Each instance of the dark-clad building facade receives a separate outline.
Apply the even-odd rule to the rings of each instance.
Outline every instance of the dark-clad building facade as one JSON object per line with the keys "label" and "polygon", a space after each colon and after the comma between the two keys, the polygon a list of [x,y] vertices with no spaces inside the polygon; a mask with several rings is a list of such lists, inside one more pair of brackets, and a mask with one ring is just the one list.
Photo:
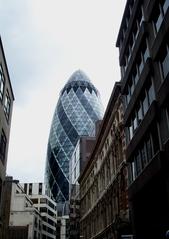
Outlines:
{"label": "dark-clad building facade", "polygon": [[125,123],[127,145],[126,152],[126,159],[129,165],[129,200],[131,207],[134,233],[137,239],[145,239],[152,238],[154,239],[165,238],[165,234],[169,227],[169,131],[169,0],[128,0],[125,9],[117,41],[117,47],[119,47],[119,59],[121,70],[122,93],[124,96],[125,102],[124,125]]}
{"label": "dark-clad building facade", "polygon": [[11,84],[7,65],[4,52],[2,42],[0,37],[0,239],[2,234],[3,220],[2,210],[4,206],[3,203],[3,187],[6,175],[7,158],[9,141],[10,129],[11,123],[12,109],[13,105],[14,97]]}
{"label": "dark-clad building facade", "polygon": [[129,215],[127,191],[127,179],[128,179],[125,155],[125,143],[123,123],[123,108],[121,94],[121,87],[120,83],[116,83],[115,85],[104,116],[100,129],[96,138],[96,143],[90,158],[86,166],[79,179],[80,187],[80,237],[85,239],[96,238],[100,239],[103,238],[107,239],[112,238],[112,239],[121,238],[122,235],[129,235],[131,234],[130,230]]}

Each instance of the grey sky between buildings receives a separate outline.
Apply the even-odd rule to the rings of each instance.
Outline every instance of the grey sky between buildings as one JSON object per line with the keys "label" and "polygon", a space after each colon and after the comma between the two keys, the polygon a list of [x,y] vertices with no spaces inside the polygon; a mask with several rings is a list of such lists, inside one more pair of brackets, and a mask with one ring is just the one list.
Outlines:
{"label": "grey sky between buildings", "polygon": [[22,182],[37,181],[43,181],[46,157],[47,145],[51,122],[60,91],[73,72],[80,69],[86,73],[100,93],[104,107],[106,107],[115,81],[120,81],[120,72],[118,60],[118,50],[115,45],[126,1],[124,0],[11,0],[0,0],[0,32],[3,44],[15,98],[12,120],[9,150],[8,156],[7,173]]}

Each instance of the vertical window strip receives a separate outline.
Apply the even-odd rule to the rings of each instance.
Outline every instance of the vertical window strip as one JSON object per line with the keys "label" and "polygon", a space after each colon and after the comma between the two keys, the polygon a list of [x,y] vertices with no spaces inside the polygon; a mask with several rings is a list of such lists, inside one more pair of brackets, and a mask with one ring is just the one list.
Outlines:
{"label": "vertical window strip", "polygon": [[9,118],[10,113],[11,101],[8,90],[7,89],[6,93],[4,105],[4,111],[7,118],[8,120]]}
{"label": "vertical window strip", "polygon": [[3,72],[2,66],[0,63],[0,100],[4,99],[3,98],[4,90],[5,80]]}

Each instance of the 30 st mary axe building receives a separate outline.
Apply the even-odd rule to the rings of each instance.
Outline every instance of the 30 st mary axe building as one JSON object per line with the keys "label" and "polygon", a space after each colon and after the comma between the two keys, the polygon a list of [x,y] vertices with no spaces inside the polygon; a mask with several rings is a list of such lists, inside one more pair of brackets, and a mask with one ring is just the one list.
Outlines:
{"label": "30 st mary axe building", "polygon": [[95,124],[97,121],[102,119],[103,113],[103,107],[100,100],[100,96],[98,91],[85,74],[81,70],[77,70],[79,71],[74,72],[70,78],[61,91],[60,95],[54,114],[51,126],[48,144],[46,164],[45,178],[47,189],[51,190],[54,197],[58,202],[63,202],[68,200],[69,196],[69,160],[71,157],[80,136],[84,135],[89,136],[95,136]]}

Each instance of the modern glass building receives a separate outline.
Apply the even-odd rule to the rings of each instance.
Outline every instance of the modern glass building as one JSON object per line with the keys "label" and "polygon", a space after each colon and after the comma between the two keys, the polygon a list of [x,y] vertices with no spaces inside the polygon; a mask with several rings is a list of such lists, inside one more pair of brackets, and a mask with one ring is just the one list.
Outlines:
{"label": "modern glass building", "polygon": [[69,196],[69,160],[71,157],[80,136],[84,135],[89,136],[95,136],[95,122],[102,119],[103,115],[103,108],[98,90],[94,86],[86,75],[80,70],[78,70],[72,75],[61,91],[60,95],[54,114],[51,126],[48,144],[46,164],[45,178],[47,189],[51,191],[53,195],[57,202],[63,202],[68,200]]}

